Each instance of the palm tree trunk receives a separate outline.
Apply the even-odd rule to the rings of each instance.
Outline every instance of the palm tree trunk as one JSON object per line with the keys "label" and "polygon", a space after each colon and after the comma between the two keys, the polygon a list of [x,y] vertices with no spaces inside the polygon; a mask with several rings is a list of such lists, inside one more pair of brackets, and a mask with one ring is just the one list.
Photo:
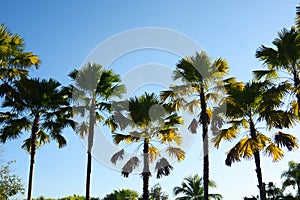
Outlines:
{"label": "palm tree trunk", "polygon": [[149,180],[151,173],[150,174],[149,163],[149,138],[145,138],[144,141],[143,153],[144,157],[143,156],[144,166],[142,175],[143,177],[143,200],[149,200]]}
{"label": "palm tree trunk", "polygon": [[91,171],[92,159],[91,152],[88,151],[87,154],[87,167],[86,182],[86,199],[89,200],[90,198],[90,189],[91,175]]}
{"label": "palm tree trunk", "polygon": [[90,109],[89,127],[88,140],[87,163],[87,167],[86,180],[86,200],[90,200],[90,192],[91,178],[92,160],[92,151],[94,135],[94,127],[96,119],[95,114],[95,99],[93,95],[91,106]]}
{"label": "palm tree trunk", "polygon": [[[296,72],[298,71],[294,72],[294,87],[296,88],[300,86],[300,81],[299,74]],[[297,90],[296,92],[296,96],[298,105],[299,108],[300,106],[300,91],[299,94]]]}
{"label": "palm tree trunk", "polygon": [[207,108],[206,103],[204,91],[203,87],[201,85],[200,90],[200,97],[201,107],[200,122],[202,126],[202,130],[203,150],[203,174],[204,194],[204,200],[208,200],[209,198],[209,157],[208,130],[209,119],[208,115],[206,111]]}
{"label": "palm tree trunk", "polygon": [[29,174],[28,189],[27,200],[31,200],[32,194],[33,179],[34,175],[34,168],[36,153],[37,143],[36,145],[37,138],[37,134],[39,127],[39,115],[36,115],[35,119],[34,119],[31,136],[32,144],[31,142],[30,155],[30,165]]}
{"label": "palm tree trunk", "polygon": [[[262,180],[262,172],[260,164],[260,155],[258,150],[257,149],[254,153],[254,157],[256,168],[256,172],[258,181],[258,185],[260,194],[260,199],[262,200],[266,200],[265,186]],[[250,135],[252,139],[257,140],[255,127],[253,122],[251,118],[250,121]]]}

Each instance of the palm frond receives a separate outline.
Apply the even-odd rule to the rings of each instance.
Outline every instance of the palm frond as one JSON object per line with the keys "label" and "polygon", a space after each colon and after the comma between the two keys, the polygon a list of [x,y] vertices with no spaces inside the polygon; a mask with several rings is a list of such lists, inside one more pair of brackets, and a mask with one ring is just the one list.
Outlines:
{"label": "palm frond", "polygon": [[166,148],[168,149],[166,150],[169,155],[174,157],[177,158],[177,159],[179,162],[183,160],[185,157],[185,153],[182,149],[175,147],[169,146],[171,147]]}
{"label": "palm frond", "polygon": [[125,152],[124,153],[124,149],[121,150],[114,154],[111,158],[111,162],[115,165],[117,164],[115,163],[119,160],[123,160]]}
{"label": "palm frond", "polygon": [[42,145],[50,142],[50,138],[46,132],[43,130],[41,128],[37,134],[38,142],[37,140],[37,145],[38,147],[42,146]]}
{"label": "palm frond", "polygon": [[239,132],[238,129],[237,129],[233,127],[229,127],[231,128],[223,129],[221,130],[218,135],[217,135],[212,139],[212,143],[213,142],[215,147],[218,148],[219,148],[220,142],[223,140],[231,141],[236,138]]}
{"label": "palm frond", "polygon": [[196,134],[197,133],[197,129],[199,125],[197,120],[195,119],[193,119],[188,128],[188,129],[191,133]]}
{"label": "palm frond", "polygon": [[139,161],[138,157],[135,156],[135,157],[130,158],[127,162],[123,167],[121,173],[126,179],[132,171],[139,166],[140,161]]}
{"label": "palm frond", "polygon": [[149,157],[149,161],[152,162],[156,160],[160,155],[159,149],[153,146],[150,146],[148,151]]}
{"label": "palm frond", "polygon": [[165,158],[161,158],[156,164],[155,170],[157,171],[157,177],[158,179],[162,177],[163,176],[167,176],[169,175],[171,170],[173,170],[173,168]]}
{"label": "palm frond", "polygon": [[280,131],[279,132],[275,134],[275,142],[278,146],[283,147],[285,147],[290,151],[294,149],[298,148],[297,139],[297,138],[289,134],[286,134]]}
{"label": "palm frond", "polygon": [[253,72],[255,81],[256,80],[260,80],[264,77],[266,77],[266,79],[276,78],[277,79],[279,78],[277,73],[276,70],[254,70]]}
{"label": "palm frond", "polygon": [[180,145],[182,141],[182,137],[178,132],[177,134],[177,129],[173,128],[171,128],[164,130],[160,130],[158,136],[158,137],[162,144],[168,144],[174,142],[178,145]]}
{"label": "palm frond", "polygon": [[264,152],[264,154],[268,156],[272,156],[273,158],[273,162],[280,160],[284,155],[283,151],[276,145],[273,143],[272,143],[268,145]]}
{"label": "palm frond", "polygon": [[116,145],[117,145],[121,142],[123,141],[127,143],[128,144],[134,142],[138,142],[140,141],[140,137],[136,137],[129,135],[125,135],[117,133],[114,133],[112,137],[113,137],[113,140]]}

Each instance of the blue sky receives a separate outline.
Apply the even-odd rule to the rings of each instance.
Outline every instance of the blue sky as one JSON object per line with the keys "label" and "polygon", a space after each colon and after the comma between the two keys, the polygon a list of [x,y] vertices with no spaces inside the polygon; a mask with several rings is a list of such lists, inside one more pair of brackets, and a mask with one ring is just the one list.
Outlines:
{"label": "blue sky", "polygon": [[[90,52],[99,44],[111,36],[130,29],[148,27],[160,27],[174,30],[184,34],[195,40],[199,44],[214,58],[222,57],[226,59],[230,66],[231,75],[245,81],[251,79],[251,71],[261,67],[261,63],[254,56],[256,49],[263,44],[269,45],[283,27],[288,28],[294,24],[296,1],[265,0],[245,1],[232,0],[224,1],[187,1],[167,0],[162,2],[157,0],[153,1],[73,1],[69,0],[61,1],[18,1],[12,0],[1,2],[0,23],[5,23],[13,33],[17,33],[25,38],[26,49],[39,55],[42,61],[40,69],[31,72],[31,76],[46,78],[52,77],[65,84],[70,83],[67,74],[75,68],[80,68],[83,62]],[[33,192],[33,197],[43,196],[56,198],[72,194],[84,194],[85,186],[86,151],[80,139],[68,128],[64,133],[68,141],[67,147],[58,150],[55,143],[48,144],[39,149],[36,162]],[[258,193],[254,161],[243,161],[230,167],[224,166],[225,153],[233,144],[224,143],[218,150],[213,149],[211,153],[211,178],[217,182],[218,186],[217,192],[221,193],[225,200],[240,199],[245,196]],[[139,175],[134,175],[125,180],[117,170],[112,169],[95,160],[93,164],[92,185],[91,196],[103,197],[114,189],[123,188],[133,189],[141,193],[142,189],[142,180]],[[178,164],[174,164],[174,170],[170,176],[157,181],[153,176],[150,181],[152,186],[159,181],[173,200],[172,188],[180,184],[184,177],[196,173],[202,173],[202,162],[199,152],[199,134],[187,152],[186,160]],[[170,66],[174,66],[178,60],[176,56],[164,53],[154,53],[150,51],[143,51],[126,55],[114,62],[114,67],[124,66],[120,71],[125,72],[137,66],[149,63],[159,63]],[[23,137],[4,145],[4,160],[17,160],[14,171],[21,176],[26,187],[28,177],[29,157],[21,147]],[[287,168],[287,162],[292,159],[299,161],[299,151],[287,153],[282,161],[273,164],[270,158],[262,158],[263,179],[267,182],[272,181],[280,184],[280,173]],[[299,134],[299,127],[289,132]]]}

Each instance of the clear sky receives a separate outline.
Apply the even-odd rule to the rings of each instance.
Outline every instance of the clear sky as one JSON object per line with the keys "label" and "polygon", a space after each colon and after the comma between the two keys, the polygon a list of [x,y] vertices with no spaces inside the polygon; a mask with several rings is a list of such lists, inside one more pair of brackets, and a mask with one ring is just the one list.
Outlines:
{"label": "clear sky", "polygon": [[[159,27],[175,30],[192,38],[206,50],[212,58],[224,57],[230,65],[231,75],[245,81],[251,79],[251,71],[261,67],[261,63],[254,56],[256,50],[261,44],[269,45],[283,27],[289,28],[294,24],[296,1],[263,0],[243,1],[234,0],[220,1],[181,1],[177,0],[155,1],[73,1],[69,0],[61,1],[57,0],[49,1],[21,1],[12,0],[1,2],[0,23],[5,23],[13,33],[17,33],[25,38],[27,50],[32,51],[40,56],[42,63],[40,69],[32,72],[30,76],[46,78],[52,77],[65,84],[70,83],[67,74],[75,68],[80,68],[83,62],[88,55],[97,45],[113,35],[130,29],[148,27]],[[67,147],[58,150],[55,143],[46,144],[37,153],[33,192],[33,197],[43,196],[56,198],[74,194],[85,194],[86,151],[79,137],[67,128],[64,133],[68,143]],[[219,188],[214,191],[222,194],[225,200],[243,199],[242,197],[258,194],[257,183],[254,161],[243,161],[230,167],[224,166],[225,153],[233,144],[225,143],[218,149],[211,150],[210,171],[211,178],[217,182]],[[128,179],[124,179],[117,170],[111,169],[94,159],[93,166],[91,195],[97,197],[103,197],[115,189],[122,188],[132,189],[142,193],[142,180],[139,175],[132,175]],[[150,181],[151,186],[159,182],[165,191],[170,194],[170,199],[174,199],[172,188],[180,184],[183,178],[191,174],[197,173],[202,174],[202,162],[200,152],[200,133],[187,151],[186,160],[178,164],[174,164],[174,169],[170,176],[157,180],[153,176]],[[169,54],[156,54],[151,51],[143,51],[125,55],[114,63],[114,69],[119,65],[125,66],[119,70],[124,73],[137,66],[149,63],[158,63],[174,67],[179,58]],[[29,135],[24,134],[24,138],[10,142],[4,145],[4,160],[17,160],[14,167],[15,173],[19,174],[26,187],[28,178],[29,156],[20,147],[23,139]],[[263,177],[265,182],[273,181],[280,185],[280,173],[287,168],[287,162],[292,159],[299,161],[299,151],[287,153],[281,162],[273,163],[270,158],[262,158],[262,165]],[[291,133],[299,134],[299,128],[294,128]]]}

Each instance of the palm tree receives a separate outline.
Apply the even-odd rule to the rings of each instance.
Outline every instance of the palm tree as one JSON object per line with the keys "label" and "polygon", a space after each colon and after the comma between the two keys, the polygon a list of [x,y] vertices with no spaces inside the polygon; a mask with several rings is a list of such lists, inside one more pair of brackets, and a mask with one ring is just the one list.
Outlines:
{"label": "palm tree", "polygon": [[81,137],[88,136],[87,155],[87,163],[86,186],[86,199],[89,200],[90,198],[91,166],[92,168],[92,152],[94,137],[94,128],[96,123],[105,121],[105,116],[110,109],[111,105],[110,102],[110,98],[115,97],[120,97],[125,91],[125,86],[120,84],[120,76],[116,74],[111,70],[104,69],[101,65],[94,63],[88,63],[80,70],[74,69],[68,76],[73,79],[74,85],[69,87],[73,92],[72,98],[75,103],[73,108],[74,114],[81,114],[81,116],[87,116],[87,121],[84,120],[79,122],[76,129],[79,133]]}
{"label": "palm tree", "polygon": [[168,200],[169,198],[167,193],[165,192],[163,192],[161,185],[158,183],[156,184],[152,187],[151,186],[150,195],[150,200]]}
{"label": "palm tree", "polygon": [[284,28],[281,32],[278,33],[278,38],[274,39],[273,44],[275,48],[267,47],[263,45],[256,51],[256,57],[263,61],[264,66],[267,66],[268,70],[258,70],[253,72],[258,80],[265,76],[267,79],[274,78],[278,78],[279,76],[278,72],[282,72],[288,76],[284,81],[290,84],[287,87],[291,93],[295,95],[297,101],[292,101],[292,107],[296,114],[300,117],[299,113],[300,101],[300,54],[300,38],[297,30],[293,27],[289,30]]}
{"label": "palm tree", "polygon": [[182,80],[182,85],[171,86],[169,91],[164,91],[161,95],[163,100],[170,101],[174,108],[178,110],[183,108],[184,109],[191,113],[195,113],[195,109],[200,108],[199,119],[193,119],[189,127],[190,131],[194,134],[197,133],[197,129],[200,124],[202,127],[203,153],[204,158],[203,165],[204,200],[208,200],[209,166],[209,160],[208,127],[211,121],[212,115],[212,106],[221,97],[223,84],[222,78],[228,73],[229,68],[225,60],[220,58],[212,62],[209,57],[204,51],[200,53],[196,52],[196,55],[191,57],[187,57],[179,61],[174,72],[174,80]]}
{"label": "palm tree", "polygon": [[120,190],[115,190],[111,193],[106,195],[103,199],[104,200],[137,200],[138,198],[138,193],[135,191],[127,189],[118,189]]}
{"label": "palm tree", "polygon": [[65,127],[70,126],[74,128],[74,122],[70,120],[71,114],[67,97],[64,92],[59,89],[60,83],[52,79],[47,80],[31,79],[22,79],[19,81],[15,81],[13,86],[14,90],[10,97],[7,96],[2,104],[3,108],[9,109],[9,112],[2,112],[0,118],[0,122],[2,126],[0,130],[0,141],[4,143],[9,139],[16,139],[23,133],[30,132],[30,137],[24,141],[23,147],[30,155],[30,167],[29,171],[28,194],[27,199],[31,200],[33,178],[35,158],[37,149],[52,139],[58,143],[58,147],[60,148],[66,145],[66,140],[61,134],[61,132]]}
{"label": "palm tree", "polygon": [[[178,195],[183,194],[184,196],[177,197],[176,200],[203,200],[204,198],[204,193],[203,183],[203,178],[196,174],[196,175],[184,178],[184,180],[181,184],[181,186],[175,186],[173,190],[175,195]],[[222,199],[222,195],[218,194],[209,194],[208,197],[210,199],[220,200]],[[217,187],[215,182],[211,180],[209,182],[209,187],[211,188],[215,188]]]}
{"label": "palm tree", "polygon": [[[289,134],[283,133],[281,130],[276,133],[273,141],[259,130],[259,126],[266,127],[267,131],[269,131],[273,128],[281,129],[291,127],[295,122],[295,118],[292,113],[280,110],[279,109],[283,104],[282,99],[286,92],[284,83],[276,86],[268,81],[260,82],[249,82],[245,84],[237,82],[233,79],[228,79],[228,82],[231,81],[226,87],[228,96],[224,98],[223,103],[226,103],[227,108],[225,116],[229,126],[225,128],[217,135],[213,138],[214,146],[218,148],[222,140],[231,141],[238,137],[239,134],[242,134],[242,138],[232,149],[227,152],[226,165],[231,166],[233,162],[239,162],[240,158],[251,159],[254,157],[256,167],[256,171],[260,193],[260,199],[266,200],[262,178],[262,173],[260,161],[260,152],[263,151],[265,155],[272,156],[274,161],[280,160],[284,154],[281,147],[286,147],[290,151],[297,148],[296,138]],[[244,132],[240,129],[247,130]]]}
{"label": "palm tree", "polygon": [[40,62],[37,55],[35,55],[31,52],[25,52],[25,48],[24,39],[19,36],[19,35],[11,33],[3,23],[0,27],[0,61],[1,59],[0,66],[0,79],[1,83],[0,88],[0,95],[3,96],[7,94],[11,93],[12,87],[11,89],[11,84],[13,80],[18,79],[22,77],[26,77],[28,73],[30,68],[39,66]]}
{"label": "palm tree", "polygon": [[283,189],[285,189],[290,186],[293,186],[294,190],[296,187],[297,193],[297,197],[300,198],[300,163],[297,163],[293,161],[288,162],[289,168],[288,170],[283,172],[281,176],[281,178],[284,178],[283,185]]}
{"label": "palm tree", "polygon": [[[143,146],[143,170],[141,174],[143,181],[143,200],[149,200],[149,179],[151,175],[150,168],[150,164],[156,162],[155,168],[157,172],[157,178],[161,178],[163,175],[167,176],[173,168],[165,157],[163,157],[159,149],[162,144],[167,146],[166,152],[171,156],[174,156],[179,161],[183,160],[185,156],[185,152],[178,147],[172,145],[180,145],[182,138],[178,132],[178,126],[182,123],[182,119],[178,116],[176,112],[167,105],[162,103],[162,101],[154,94],[146,94],[136,97],[131,98],[127,101],[117,103],[114,107],[113,117],[119,126],[119,133],[113,133],[114,144],[119,145],[121,141],[129,144],[138,143],[140,144],[134,152],[138,152],[139,147]],[[140,160],[136,154],[134,154],[123,167],[121,172],[124,177],[128,177],[133,170],[138,167]],[[122,150],[113,155],[111,160],[114,165],[119,160],[123,160],[125,153],[123,148]]]}

